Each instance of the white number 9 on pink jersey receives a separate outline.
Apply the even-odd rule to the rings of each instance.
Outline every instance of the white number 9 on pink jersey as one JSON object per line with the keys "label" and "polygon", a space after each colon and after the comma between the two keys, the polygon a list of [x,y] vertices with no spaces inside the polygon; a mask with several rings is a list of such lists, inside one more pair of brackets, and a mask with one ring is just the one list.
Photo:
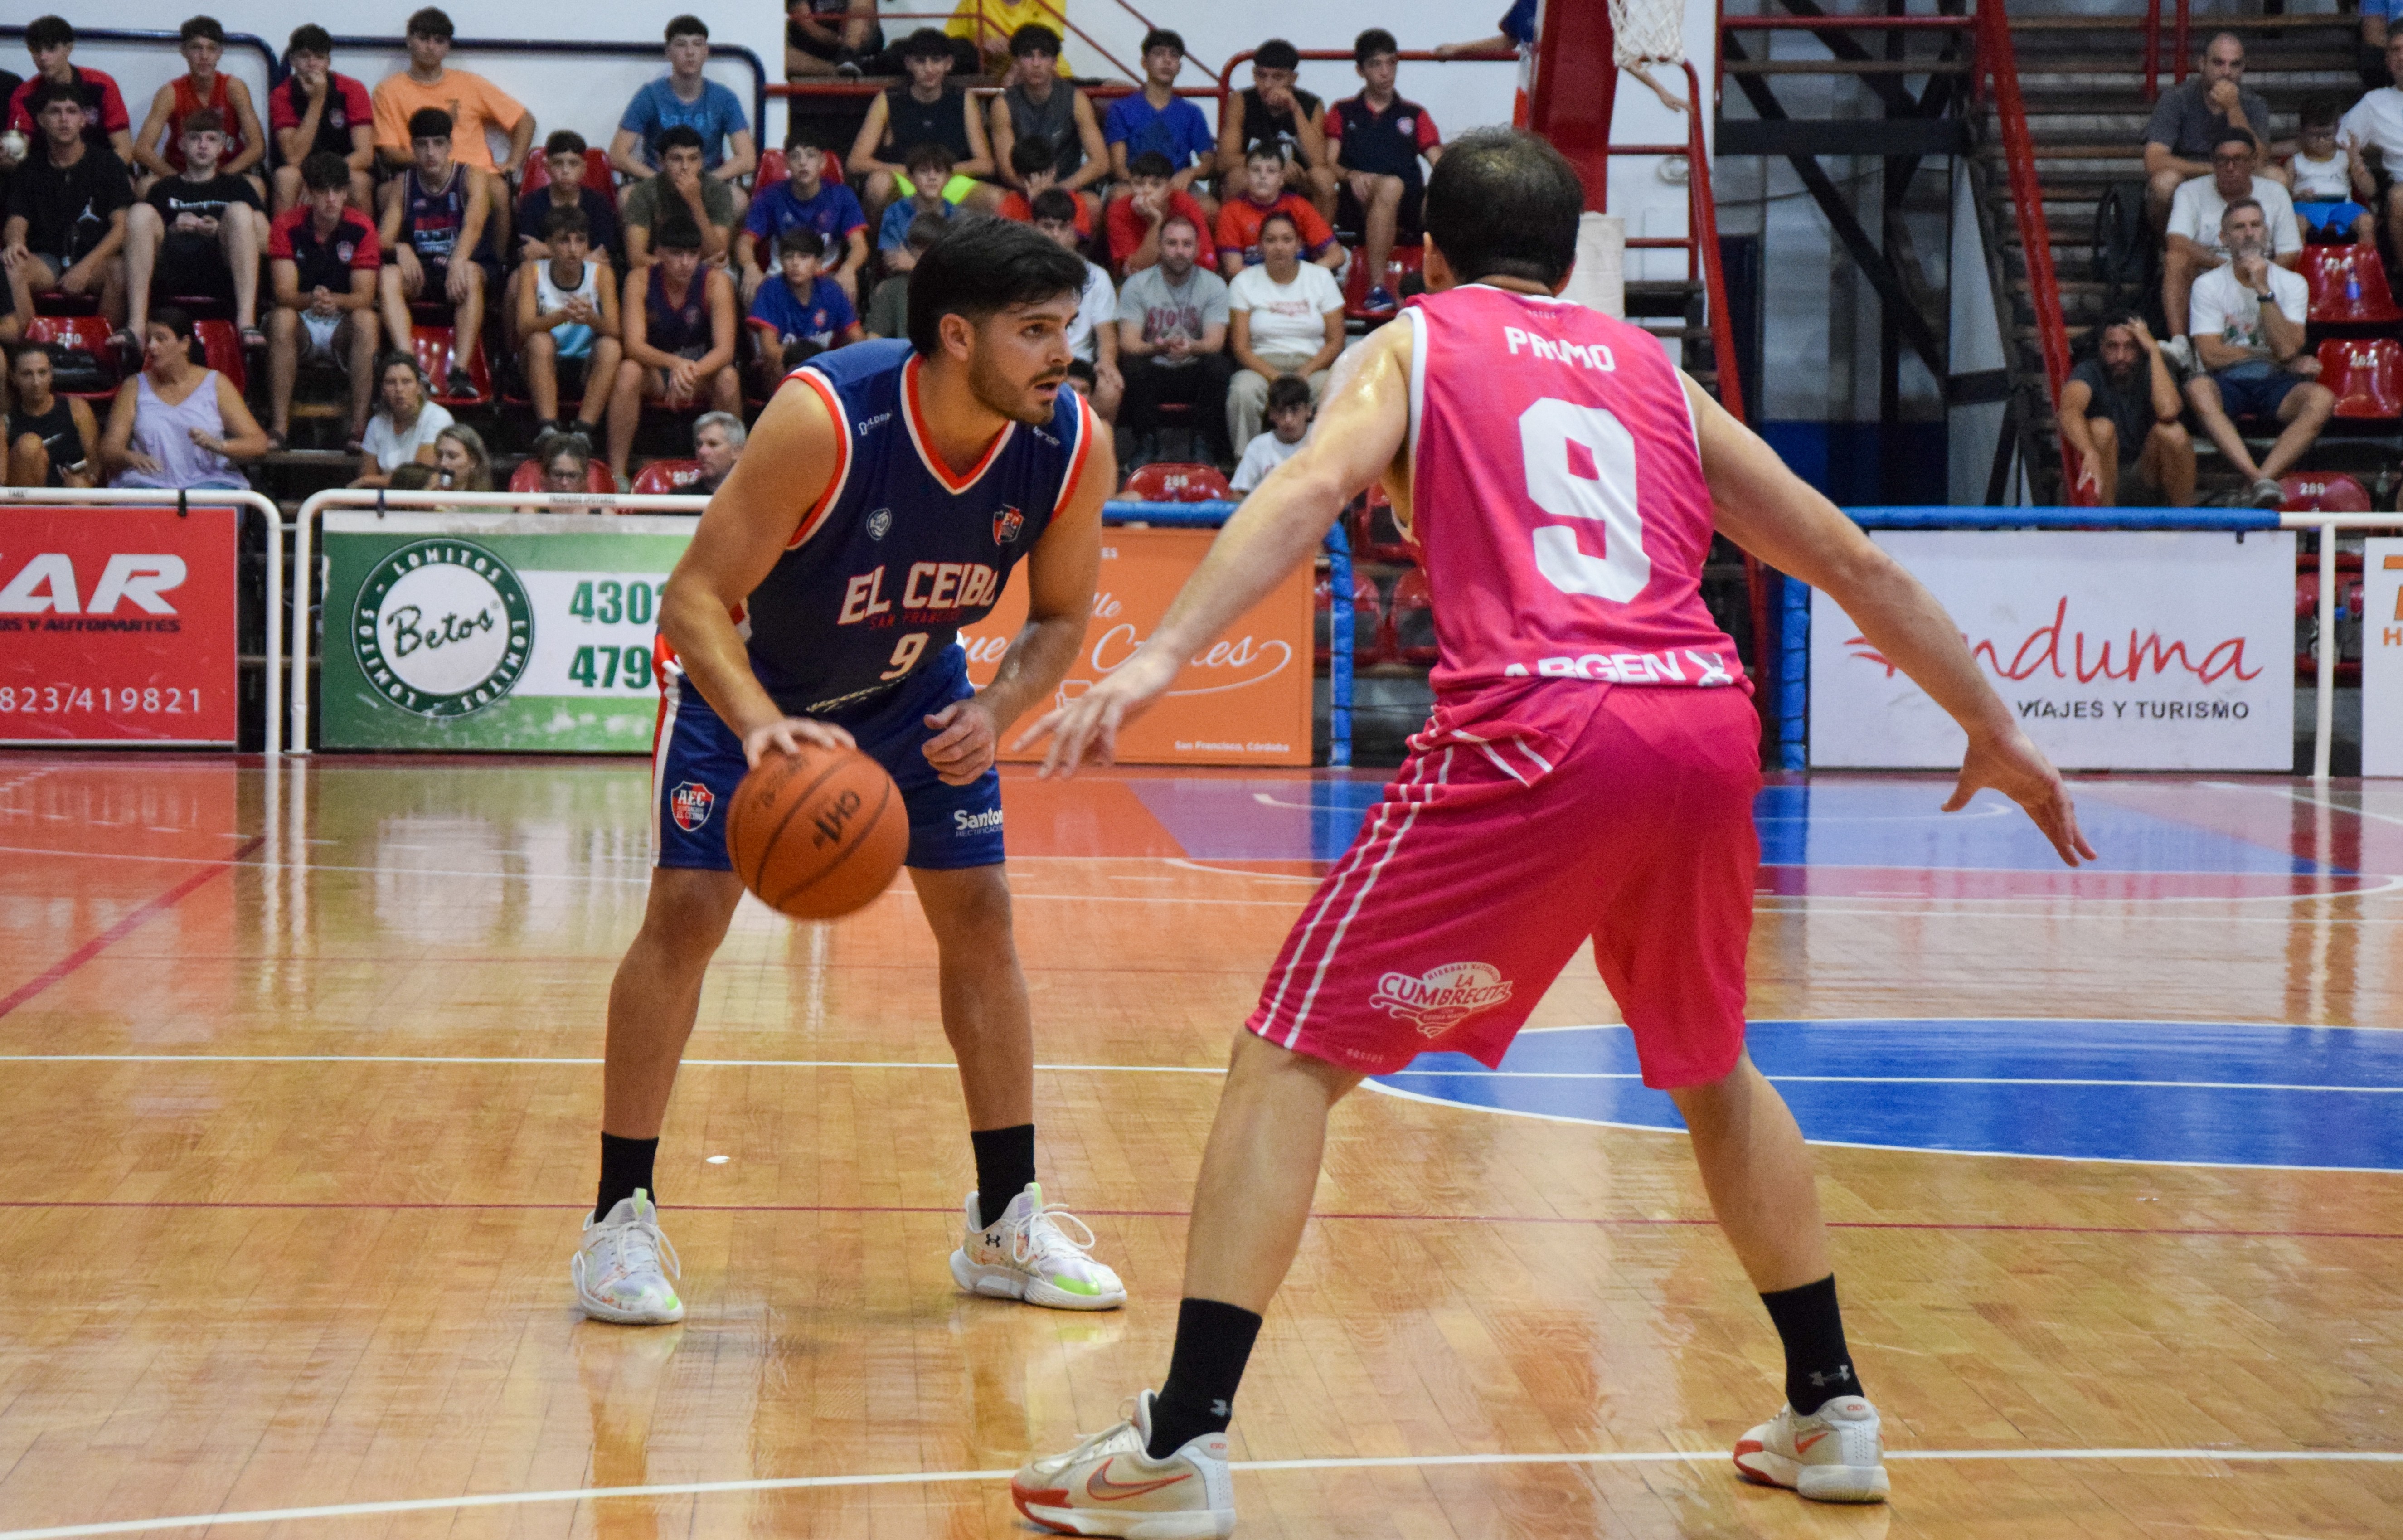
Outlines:
{"label": "white number 9 on pink jersey", "polygon": [[1650,580],[1651,562],[1644,550],[1633,437],[1607,409],[1547,396],[1535,402],[1518,420],[1529,496],[1539,510],[1555,517],[1601,522],[1605,555],[1594,558],[1579,548],[1575,529],[1551,524],[1533,530],[1534,552],[1538,572],[1562,591],[1623,604],[1635,598]]}

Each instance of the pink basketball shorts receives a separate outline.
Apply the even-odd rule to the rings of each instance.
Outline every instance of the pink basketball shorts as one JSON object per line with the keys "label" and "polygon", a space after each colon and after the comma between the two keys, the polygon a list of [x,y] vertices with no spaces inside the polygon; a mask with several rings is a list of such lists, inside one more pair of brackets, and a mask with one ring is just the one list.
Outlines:
{"label": "pink basketball shorts", "polygon": [[1664,1089],[1715,1080],[1733,1069],[1744,1044],[1745,963],[1759,853],[1751,807],[1758,786],[1758,716],[1743,691],[1606,687],[1558,701],[1559,733],[1500,739],[1432,725],[1292,929],[1246,1027],[1271,1042],[1362,1074],[1393,1073],[1427,1050],[1460,1051],[1493,1066],[1577,947],[1590,936],[1599,970],[1632,1033],[1646,1085]]}

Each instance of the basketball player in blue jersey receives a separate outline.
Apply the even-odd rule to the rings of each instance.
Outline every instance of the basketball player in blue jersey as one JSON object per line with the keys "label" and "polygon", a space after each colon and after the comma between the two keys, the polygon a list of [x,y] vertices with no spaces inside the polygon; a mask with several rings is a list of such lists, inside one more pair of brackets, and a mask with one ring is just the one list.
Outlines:
{"label": "basketball player in blue jersey", "polygon": [[[655,753],[655,871],[643,926],[617,972],[609,999],[600,1191],[571,1268],[580,1308],[596,1319],[635,1325],[681,1320],[674,1254],[659,1228],[652,1165],[677,1065],[697,1015],[703,976],[743,892],[723,842],[727,802],[748,768],[801,743],[860,747],[894,775],[909,810],[909,876],[938,945],[941,1016],[962,1075],[978,1176],[951,1271],[962,1290],[1062,1309],[1107,1310],[1124,1302],[1119,1278],[1090,1256],[1091,1232],[1045,1199],[1035,1176],[1031,1013],[1013,938],[994,751],[999,730],[1054,692],[1084,638],[1098,575],[1102,504],[1118,479],[1108,430],[1064,382],[1085,265],[1027,225],[979,219],[959,223],[922,257],[910,279],[909,340],[864,342],[824,354],[789,376],[758,421],[738,466],[712,500],[660,602],[662,704]],[[987,615],[1021,556],[1028,565],[1029,616],[986,690],[970,687],[957,631]]]}

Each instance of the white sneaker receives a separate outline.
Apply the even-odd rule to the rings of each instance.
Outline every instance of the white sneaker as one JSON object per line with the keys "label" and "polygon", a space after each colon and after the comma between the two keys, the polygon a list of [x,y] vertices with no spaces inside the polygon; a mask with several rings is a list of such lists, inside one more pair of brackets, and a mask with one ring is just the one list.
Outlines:
{"label": "white sneaker", "polygon": [[[1089,1256],[1095,1238],[1090,1228],[1061,1206],[1045,1207],[1039,1183],[1032,1183],[1012,1200],[996,1223],[980,1228],[977,1194],[971,1191],[965,1204],[965,1236],[949,1260],[952,1275],[961,1291],[1058,1309],[1088,1311],[1109,1310],[1122,1305],[1127,1295],[1116,1272]],[[1070,1239],[1062,1223],[1082,1233],[1082,1243]]]}
{"label": "white sneaker", "polygon": [[1802,1497],[1824,1502],[1875,1503],[1887,1500],[1890,1480],[1882,1464],[1880,1415],[1868,1400],[1855,1394],[1832,1398],[1809,1416],[1796,1415],[1790,1405],[1782,1407],[1776,1420],[1751,1429],[1736,1445],[1733,1460],[1740,1475],[1748,1481],[1797,1491]]}
{"label": "white sneaker", "polygon": [[1013,1477],[1010,1495],[1022,1515],[1049,1531],[1074,1535],[1118,1537],[1122,1540],[1223,1540],[1233,1533],[1235,1520],[1226,1434],[1208,1434],[1190,1440],[1163,1461],[1147,1455],[1154,1392],[1146,1389],[1120,1408],[1126,1419],[1108,1431],[1090,1436],[1063,1454],[1031,1461]]}
{"label": "white sneaker", "polygon": [[680,1261],[658,1225],[658,1213],[646,1190],[639,1189],[632,1197],[618,1200],[602,1221],[586,1218],[582,1240],[570,1266],[579,1306],[592,1319],[618,1324],[660,1325],[683,1320],[684,1307],[670,1278],[680,1277]]}

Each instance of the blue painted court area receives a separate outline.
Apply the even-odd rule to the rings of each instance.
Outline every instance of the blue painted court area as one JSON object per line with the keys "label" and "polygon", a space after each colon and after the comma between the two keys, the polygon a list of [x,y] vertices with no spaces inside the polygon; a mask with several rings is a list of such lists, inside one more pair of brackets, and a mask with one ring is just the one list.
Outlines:
{"label": "blue painted court area", "polygon": [[[2159,1163],[2403,1171],[2403,1031],[2215,1023],[1987,1020],[1753,1021],[1748,1037],[1755,1062],[1777,1085],[1811,1142],[1913,1150]],[[1632,1037],[1623,1026],[1585,1026],[1522,1034],[1495,1072],[1460,1054],[1432,1053],[1375,1084],[1405,1094],[1493,1111],[1632,1128],[1682,1130],[1670,1098],[1641,1085]]]}

